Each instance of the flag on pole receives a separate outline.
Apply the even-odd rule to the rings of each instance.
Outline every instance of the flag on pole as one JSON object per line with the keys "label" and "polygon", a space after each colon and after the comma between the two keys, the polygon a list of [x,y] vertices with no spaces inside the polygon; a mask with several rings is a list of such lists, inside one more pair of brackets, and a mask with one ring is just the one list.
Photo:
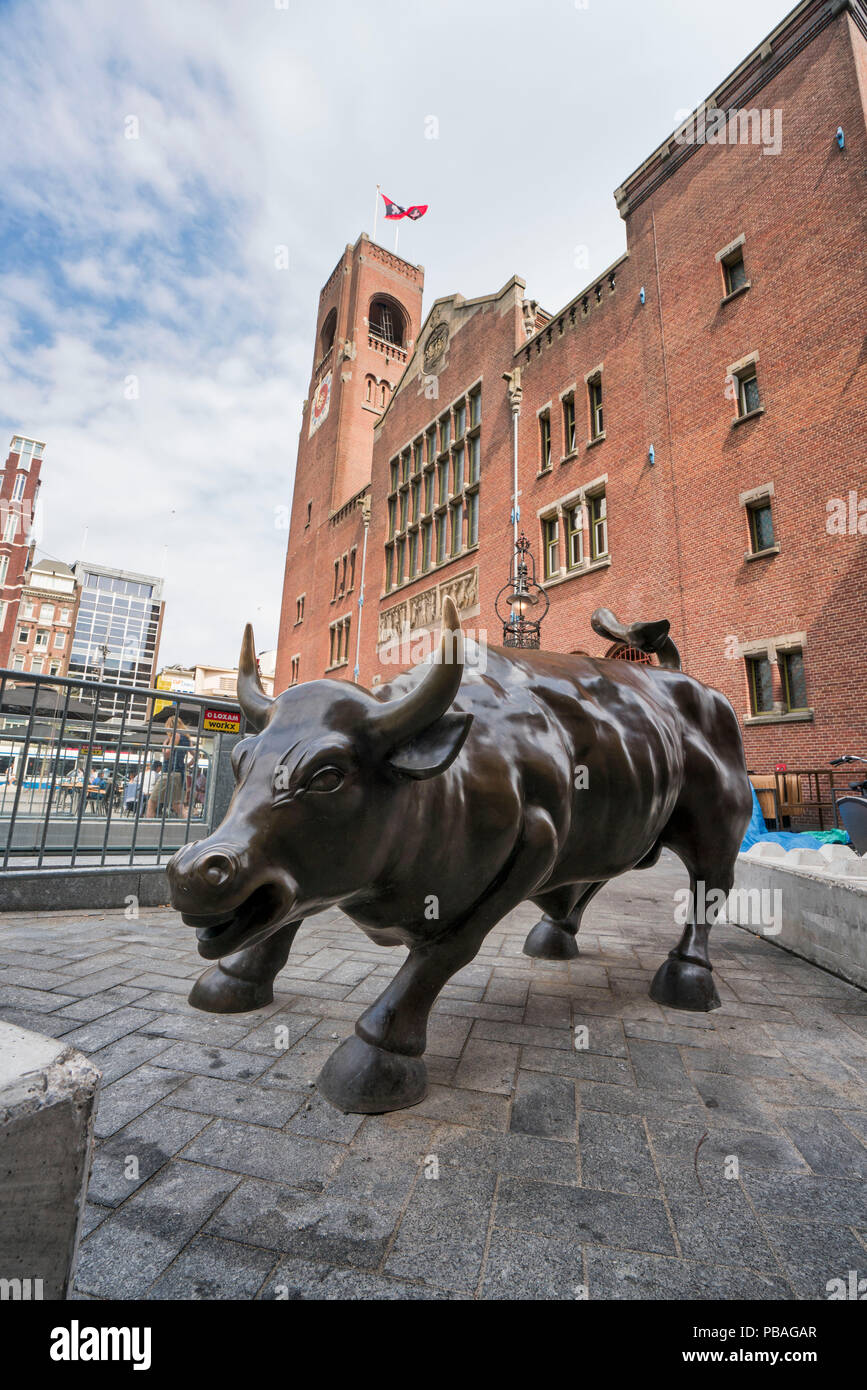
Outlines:
{"label": "flag on pole", "polygon": [[385,195],[381,194],[385,204],[385,220],[397,220],[407,216],[413,220],[418,220],[427,212],[429,205],[416,205],[406,208],[396,204]]}

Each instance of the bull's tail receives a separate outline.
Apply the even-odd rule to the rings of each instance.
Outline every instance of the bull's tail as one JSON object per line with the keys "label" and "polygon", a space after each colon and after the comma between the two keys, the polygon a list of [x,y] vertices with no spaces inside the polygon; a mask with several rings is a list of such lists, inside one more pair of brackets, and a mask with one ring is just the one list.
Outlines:
{"label": "bull's tail", "polygon": [[628,626],[620,623],[611,610],[599,607],[591,616],[591,626],[596,633],[614,642],[624,643],[642,652],[656,655],[661,667],[676,670],[681,670],[681,661],[678,649],[669,635],[670,623],[665,619],[647,622],[635,622]]}

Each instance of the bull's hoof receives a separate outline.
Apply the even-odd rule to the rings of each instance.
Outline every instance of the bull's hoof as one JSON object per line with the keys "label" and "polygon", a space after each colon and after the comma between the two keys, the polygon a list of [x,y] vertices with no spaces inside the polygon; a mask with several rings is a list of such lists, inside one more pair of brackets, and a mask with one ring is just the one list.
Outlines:
{"label": "bull's hoof", "polygon": [[524,954],[536,958],[550,960],[566,960],[578,958],[579,952],[575,934],[567,931],[550,918],[545,917],[533,927],[526,940],[523,949]]}
{"label": "bull's hoof", "polygon": [[678,1009],[699,1012],[707,1012],[720,1007],[721,1003],[713,979],[711,970],[695,961],[669,956],[655,974],[650,990],[650,997],[657,1003]]}
{"label": "bull's hoof", "polygon": [[188,1002],[195,1008],[203,1011],[226,1014],[251,1012],[262,1008],[273,1002],[273,981],[257,982],[230,975],[218,964],[205,971],[197,980],[188,997]]}
{"label": "bull's hoof", "polygon": [[318,1088],[332,1104],[345,1113],[383,1113],[415,1105],[424,1099],[428,1090],[426,1068],[422,1058],[406,1056],[390,1052],[368,1043],[357,1035],[353,1035],[342,1043],[328,1059],[318,1079]]}

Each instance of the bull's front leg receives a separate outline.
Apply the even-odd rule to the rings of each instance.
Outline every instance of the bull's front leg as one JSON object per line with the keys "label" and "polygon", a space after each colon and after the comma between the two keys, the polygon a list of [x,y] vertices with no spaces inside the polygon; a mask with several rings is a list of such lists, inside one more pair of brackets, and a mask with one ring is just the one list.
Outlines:
{"label": "bull's front leg", "polygon": [[392,982],[357,1021],[354,1033],[329,1058],[318,1079],[318,1087],[335,1106],[347,1113],[380,1113],[418,1104],[427,1094],[427,1074],[423,1059],[429,1014],[444,984],[475,957],[487,933],[503,916],[536,890],[549,874],[556,856],[556,834],[548,814],[537,810],[526,815],[522,837],[507,877],[468,919],[444,929],[435,940],[414,946]]}
{"label": "bull's front leg", "polygon": [[300,921],[287,924],[261,942],[226,956],[199,977],[188,996],[190,1005],[200,1010],[218,1013],[240,1013],[253,1011],[264,1007],[273,1002],[273,985],[277,974],[286,964],[294,938],[301,924]]}

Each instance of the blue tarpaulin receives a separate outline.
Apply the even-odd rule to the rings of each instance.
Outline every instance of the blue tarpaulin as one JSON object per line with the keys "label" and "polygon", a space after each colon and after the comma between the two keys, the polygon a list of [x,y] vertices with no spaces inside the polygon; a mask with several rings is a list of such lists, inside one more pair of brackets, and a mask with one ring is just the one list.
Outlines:
{"label": "blue tarpaulin", "polygon": [[741,846],[742,853],[758,842],[771,842],[779,844],[786,849],[803,848],[817,849],[828,840],[828,834],[820,835],[804,832],[768,831],[764,819],[755,789],[752,787],[753,813]]}

